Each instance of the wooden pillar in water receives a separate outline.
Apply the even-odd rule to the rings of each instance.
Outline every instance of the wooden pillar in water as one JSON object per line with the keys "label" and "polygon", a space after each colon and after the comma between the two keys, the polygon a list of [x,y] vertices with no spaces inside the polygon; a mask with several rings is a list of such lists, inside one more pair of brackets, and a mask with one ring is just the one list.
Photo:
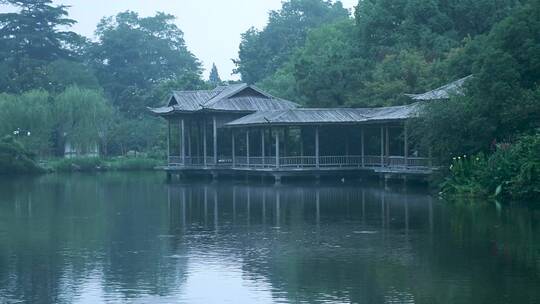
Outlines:
{"label": "wooden pillar in water", "polygon": [[315,151],[316,163],[316,167],[319,168],[320,166],[320,158],[319,141],[319,126],[316,126],[315,129]]}
{"label": "wooden pillar in water", "polygon": [[218,140],[217,123],[216,116],[213,116],[213,143],[214,161],[214,165],[218,165]]}
{"label": "wooden pillar in water", "polygon": [[218,210],[218,196],[216,188],[214,191],[214,228],[216,233],[217,233],[219,229]]}

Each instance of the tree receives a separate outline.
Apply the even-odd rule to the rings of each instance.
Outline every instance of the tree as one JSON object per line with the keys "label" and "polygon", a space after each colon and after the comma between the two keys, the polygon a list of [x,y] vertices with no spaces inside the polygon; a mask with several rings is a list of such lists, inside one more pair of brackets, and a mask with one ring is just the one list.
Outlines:
{"label": "tree", "polygon": [[347,10],[343,8],[341,2],[334,2],[326,0],[289,0],[284,2],[280,10],[270,12],[268,24],[261,32],[252,28],[243,34],[238,59],[234,61],[237,66],[235,72],[241,74],[242,80],[248,83],[255,83],[271,75],[285,63],[293,53],[295,49],[303,44],[307,36],[309,30],[319,27],[320,25],[348,18],[349,14]]}
{"label": "tree", "polygon": [[[402,94],[421,92],[472,73],[472,61],[466,62],[462,60],[461,52],[467,52],[471,58],[484,51],[476,47],[465,47],[467,42],[488,30],[498,21],[508,15],[516,4],[516,0],[480,1],[483,5],[471,4],[469,0],[446,1],[434,0],[364,0],[356,8],[354,21],[330,21],[309,30],[305,39],[291,52],[283,51],[286,60],[277,70],[267,69],[268,58],[272,58],[270,48],[259,42],[266,28],[261,32],[254,30],[246,32],[240,53],[245,55],[244,65],[249,68],[242,71],[242,76],[267,75],[259,84],[278,96],[296,100],[311,106],[367,106],[400,105],[411,101]],[[467,6],[471,11],[465,13]],[[452,57],[452,62],[445,60]]]}
{"label": "tree", "polygon": [[448,58],[451,63],[442,63],[443,68],[452,65],[463,66],[468,63],[474,76],[469,82],[466,97],[454,98],[445,104],[435,103],[427,105],[418,123],[417,133],[421,133],[426,146],[434,147],[442,158],[448,160],[450,156],[492,151],[494,143],[511,142],[521,135],[533,132],[540,127],[540,88],[540,38],[537,34],[540,30],[540,1],[532,0],[513,11],[511,15],[494,26],[488,34],[478,36],[468,41],[466,46],[459,49]]}
{"label": "tree", "polygon": [[63,5],[56,6],[52,5],[52,0],[4,0],[8,3],[20,9],[14,13],[4,13],[0,14],[0,33],[2,58],[18,58],[25,57],[38,60],[50,61],[63,58],[68,58],[72,55],[66,47],[77,42],[81,38],[72,31],[63,31],[58,28],[70,28],[75,22],[74,20],[67,18],[67,6]]}
{"label": "tree", "polygon": [[209,75],[209,82],[214,86],[216,86],[220,84],[221,82],[217,67],[216,68],[215,62],[212,67],[211,71]]}
{"label": "tree", "polygon": [[66,142],[83,152],[91,150],[95,146],[103,143],[106,137],[110,122],[112,111],[111,107],[99,91],[87,89],[83,89],[73,86],[68,88],[55,98],[54,109],[54,114],[61,140],[60,141],[62,148]]}
{"label": "tree", "polygon": [[354,38],[354,23],[350,20],[343,21],[328,25],[312,30],[308,36],[304,47],[297,52],[292,61],[298,91],[309,106],[343,106],[347,104],[351,93],[356,88],[362,85],[361,78],[361,68],[364,64],[361,58],[354,56],[355,50],[354,45],[349,42]]}
{"label": "tree", "polygon": [[54,126],[54,120],[51,109],[51,98],[50,94],[42,90],[33,90],[20,95],[12,95],[4,94],[0,95],[0,137],[8,135],[14,136],[29,150],[41,156],[50,155],[52,144],[52,134]]}
{"label": "tree", "polygon": [[48,81],[45,68],[48,63],[57,60],[74,60],[85,40],[73,32],[61,29],[70,28],[76,21],[67,18],[67,7],[63,5],[54,6],[51,0],[6,0],[2,2],[12,5],[19,10],[14,13],[0,13],[0,91],[17,93],[38,88],[44,88]]}
{"label": "tree", "polygon": [[150,106],[157,102],[146,98],[144,92],[150,92],[157,84],[183,77],[187,74],[201,76],[201,67],[199,62],[192,53],[188,51],[183,36],[183,32],[173,23],[174,16],[162,13],[149,17],[140,17],[136,13],[127,11],[112,17],[102,19],[97,28],[98,42],[93,46],[91,51],[93,63],[98,75],[99,81],[116,106],[123,112],[132,116],[138,116],[146,112],[146,106]]}

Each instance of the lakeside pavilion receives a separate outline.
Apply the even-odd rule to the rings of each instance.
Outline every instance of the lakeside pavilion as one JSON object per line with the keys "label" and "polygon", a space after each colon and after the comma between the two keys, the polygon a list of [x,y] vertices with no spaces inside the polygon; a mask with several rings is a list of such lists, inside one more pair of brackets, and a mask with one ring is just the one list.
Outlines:
{"label": "lakeside pavilion", "polygon": [[165,168],[169,177],[174,174],[207,174],[216,178],[221,175],[249,175],[272,176],[278,182],[282,177],[299,176],[319,178],[323,175],[345,176],[352,175],[376,175],[388,177],[425,177],[437,169],[428,151],[423,151],[410,142],[406,122],[417,115],[419,107],[423,102],[436,99],[444,99],[458,92],[465,78],[424,94],[409,95],[413,102],[409,105],[371,108],[303,108],[294,102],[274,97],[252,85],[238,84],[218,87],[212,90],[184,91],[173,91],[165,107],[150,109],[153,113],[166,119],[168,123],[168,162]]}

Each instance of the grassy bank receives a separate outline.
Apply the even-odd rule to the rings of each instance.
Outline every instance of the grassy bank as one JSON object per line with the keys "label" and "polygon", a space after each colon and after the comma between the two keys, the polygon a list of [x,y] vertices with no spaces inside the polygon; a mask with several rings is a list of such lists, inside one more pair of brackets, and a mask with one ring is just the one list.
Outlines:
{"label": "grassy bank", "polygon": [[98,158],[96,157],[78,157],[76,158],[66,158],[51,160],[44,162],[43,165],[48,171],[57,172],[82,172],[105,171],[136,171],[153,170],[157,167],[164,164],[164,160],[155,159],[151,158],[133,157]]}

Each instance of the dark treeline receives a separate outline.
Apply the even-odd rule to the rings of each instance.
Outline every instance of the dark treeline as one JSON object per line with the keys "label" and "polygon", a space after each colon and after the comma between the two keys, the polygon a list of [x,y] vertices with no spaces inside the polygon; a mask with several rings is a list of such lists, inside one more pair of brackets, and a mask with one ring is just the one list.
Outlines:
{"label": "dark treeline", "polygon": [[[450,166],[453,157],[493,153],[497,155],[483,163],[469,164],[475,172],[482,171],[482,177],[471,178],[470,173],[463,173],[466,191],[477,192],[480,188],[490,192],[502,185],[508,189],[513,185],[534,184],[529,194],[540,194],[540,140],[537,134],[540,123],[540,0],[360,0],[351,17],[338,3],[321,0],[291,0],[285,2],[281,10],[271,13],[267,26],[259,31],[251,29],[244,34],[237,63],[237,71],[245,81],[257,84],[275,95],[298,101],[307,106],[385,106],[406,104],[412,101],[403,93],[421,93],[465,76],[474,75],[467,83],[466,96],[452,98],[444,102],[432,102],[424,108],[422,117],[412,123],[416,142],[432,149],[435,156]],[[500,150],[520,140],[524,136],[529,136],[509,152]],[[504,167],[500,163],[517,163]],[[473,160],[484,157],[468,157]]]}
{"label": "dark treeline", "polygon": [[148,115],[146,107],[156,105],[163,101],[170,89],[195,89],[204,88],[208,85],[201,77],[202,70],[200,62],[186,47],[181,30],[173,23],[174,16],[162,13],[143,18],[132,12],[125,12],[101,20],[95,32],[97,40],[93,42],[68,30],[76,21],[69,18],[66,6],[53,4],[51,0],[6,0],[0,2],[15,8],[14,13],[0,13],[0,135],[14,135],[32,151],[42,156],[63,155],[66,142],[82,152],[98,145],[104,155],[120,155],[131,151],[160,152],[164,150],[165,135],[164,126],[159,120]]}

